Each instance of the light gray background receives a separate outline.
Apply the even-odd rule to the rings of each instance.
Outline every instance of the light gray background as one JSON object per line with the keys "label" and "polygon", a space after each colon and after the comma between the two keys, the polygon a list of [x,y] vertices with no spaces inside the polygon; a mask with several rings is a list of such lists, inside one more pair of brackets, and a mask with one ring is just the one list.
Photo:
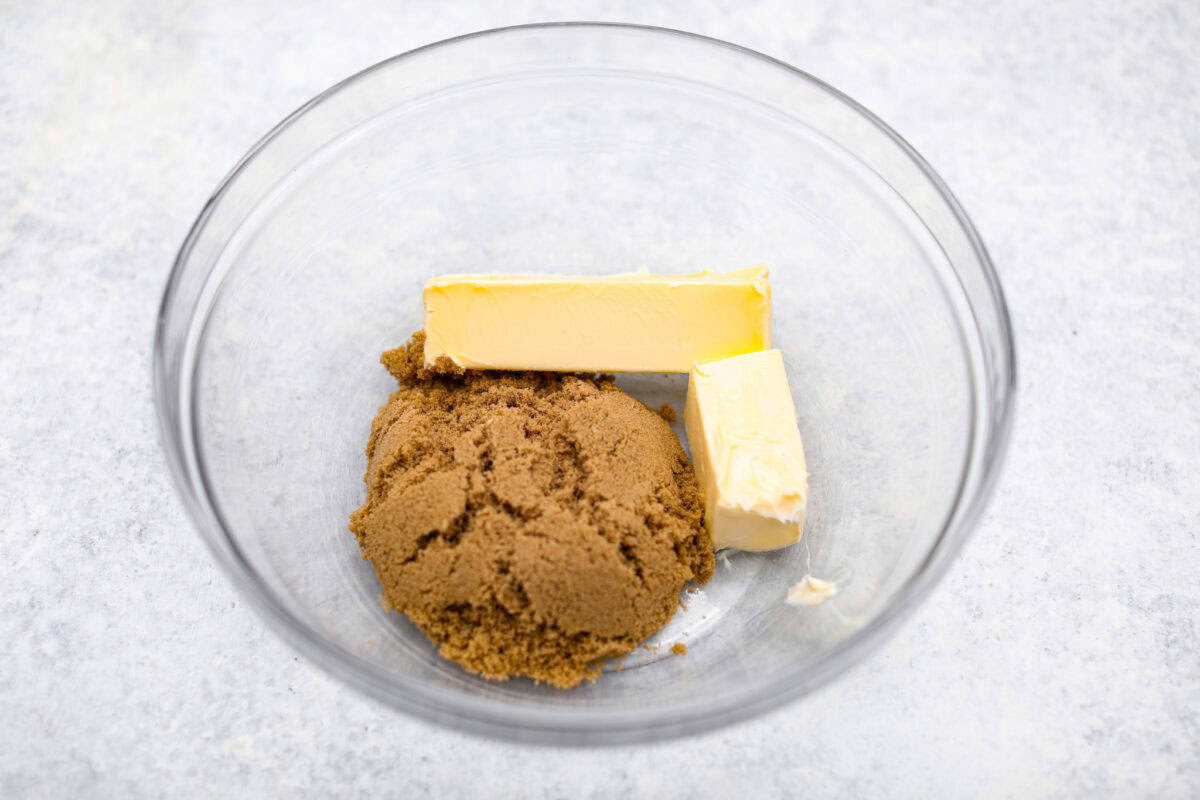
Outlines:
{"label": "light gray background", "polygon": [[[1200,3],[892,2],[375,2],[49,3],[0,0],[0,797],[262,796],[269,794],[351,797],[1065,796],[1106,795],[1181,797],[1200,795],[1200,344]],[[174,252],[214,185],[245,150],[282,116],[335,81],[392,54],[455,34],[506,24],[568,18],[638,21],[711,34],[769,53],[822,77],[879,113],[924,154],[958,194],[989,244],[1014,311],[1020,361],[1018,423],[1006,473],[988,514],[947,579],[889,645],[819,695],[733,729],[666,745],[592,752],[521,748],[465,737],[403,718],[345,688],[293,654],[241,603],[186,521],[164,468],[153,423],[148,354],[157,301]]]}

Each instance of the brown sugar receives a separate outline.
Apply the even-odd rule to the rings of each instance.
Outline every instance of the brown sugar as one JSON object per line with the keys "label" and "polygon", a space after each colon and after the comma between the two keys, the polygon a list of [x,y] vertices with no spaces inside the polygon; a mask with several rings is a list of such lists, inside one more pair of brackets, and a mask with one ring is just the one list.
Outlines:
{"label": "brown sugar", "polygon": [[670,650],[673,654],[678,655],[686,655],[688,651],[687,645],[677,642],[671,646]]}
{"label": "brown sugar", "polygon": [[526,676],[564,688],[598,676],[600,660],[625,655],[669,620],[679,603],[679,593],[690,581],[707,582],[715,567],[711,539],[702,525],[703,504],[691,465],[666,420],[603,377],[541,373],[430,371],[423,366],[423,334],[417,333],[407,347],[386,352],[380,359],[400,384],[375,418],[367,447],[367,501],[351,517],[351,527],[383,586],[386,603],[409,617],[439,647],[442,655],[489,679]]}

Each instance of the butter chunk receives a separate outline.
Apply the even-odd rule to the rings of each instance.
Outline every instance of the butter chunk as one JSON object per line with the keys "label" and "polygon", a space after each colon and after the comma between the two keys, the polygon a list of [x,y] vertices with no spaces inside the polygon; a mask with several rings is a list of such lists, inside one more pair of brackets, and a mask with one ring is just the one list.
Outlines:
{"label": "butter chunk", "polygon": [[430,280],[424,288],[426,364],[444,356],[462,368],[596,372],[688,372],[693,365],[770,347],[770,293],[767,268],[755,267],[724,273],[703,272],[690,275],[625,274],[601,277],[489,275],[445,275]]}
{"label": "butter chunk", "polygon": [[807,575],[788,590],[785,601],[790,605],[817,606],[834,596],[838,594],[838,587],[835,582],[817,578],[811,575]]}
{"label": "butter chunk", "polygon": [[803,531],[808,491],[806,463],[800,434],[780,350],[764,350],[708,363],[696,364],[691,370],[685,414],[685,424],[697,477],[705,495],[707,525],[716,549],[727,548],[755,551],[778,549],[799,541]]}

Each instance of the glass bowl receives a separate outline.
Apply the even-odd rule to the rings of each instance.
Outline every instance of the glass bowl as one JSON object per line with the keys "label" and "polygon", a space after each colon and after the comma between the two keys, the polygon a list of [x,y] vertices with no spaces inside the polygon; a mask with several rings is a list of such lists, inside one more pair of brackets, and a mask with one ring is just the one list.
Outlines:
{"label": "glass bowl", "polygon": [[[360,690],[422,718],[504,738],[557,743],[629,742],[699,732],[780,706],[849,669],[910,613],[958,553],[994,484],[1012,419],[1015,351],[1002,292],[985,249],[963,210],[926,163],[878,118],[830,86],[781,62],[721,41],[668,30],[609,24],[547,24],[495,30],[444,41],[382,62],[330,88],[284,120],[241,160],[206,204],[180,250],[162,300],[153,356],[157,410],[168,461],[188,510],[219,563],[269,624],[312,660]],[[348,515],[363,501],[364,447],[373,415],[395,385],[377,359],[422,326],[421,288],[428,277],[445,272],[611,273],[642,268],[669,273],[759,265],[772,269],[775,344],[784,354],[812,475],[806,534],[801,544],[776,553],[721,553],[715,576],[655,639],[592,684],[564,691],[522,680],[488,682],[445,661],[412,625],[380,606],[380,587],[347,528]],[[627,375],[620,382],[647,403],[683,406],[687,376]],[[817,606],[787,605],[787,589],[809,574],[838,580],[838,595]],[[689,646],[684,657],[669,653],[676,640]]]}

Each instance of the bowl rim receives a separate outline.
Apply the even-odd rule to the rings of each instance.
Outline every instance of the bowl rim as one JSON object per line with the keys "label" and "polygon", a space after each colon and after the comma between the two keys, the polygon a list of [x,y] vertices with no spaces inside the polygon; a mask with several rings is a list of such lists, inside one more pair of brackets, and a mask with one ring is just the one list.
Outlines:
{"label": "bowl rim", "polygon": [[[923,157],[904,139],[870,110],[824,81],[777,58],[721,39],[665,27],[617,22],[561,21],[498,27],[447,38],[392,56],[341,80],[297,108],[258,140],[222,179],[191,226],[173,262],[158,309],[153,344],[152,377],[159,436],[178,495],[213,556],[237,589],[283,638],[319,666],[365,694],[422,719],[472,733],[513,740],[562,745],[633,743],[707,732],[742,721],[795,700],[831,682],[883,644],[941,580],[970,535],[996,487],[1011,436],[1015,410],[1016,356],[1011,319],[1001,284],[984,243],[956,197]],[[895,144],[933,186],[967,238],[979,263],[998,328],[994,358],[985,358],[984,403],[972,392],[972,433],[957,493],[927,554],[877,615],[806,665],[809,671],[757,686],[754,697],[689,708],[653,709],[651,719],[645,712],[588,710],[586,721],[578,710],[502,708],[455,692],[424,692],[418,682],[399,677],[335,644],[305,623],[259,576],[238,547],[208,485],[195,428],[184,431],[172,405],[181,395],[172,385],[167,364],[167,321],[188,260],[214,209],[246,166],[291,124],[332,95],[380,70],[424,52],[467,41],[507,35],[524,31],[553,29],[622,30],[687,39],[731,51],[782,69],[833,97],[866,120]],[[976,302],[966,298],[976,333],[981,336]],[[987,426],[981,441],[976,430],[982,420]],[[194,453],[183,445],[190,435]]]}

